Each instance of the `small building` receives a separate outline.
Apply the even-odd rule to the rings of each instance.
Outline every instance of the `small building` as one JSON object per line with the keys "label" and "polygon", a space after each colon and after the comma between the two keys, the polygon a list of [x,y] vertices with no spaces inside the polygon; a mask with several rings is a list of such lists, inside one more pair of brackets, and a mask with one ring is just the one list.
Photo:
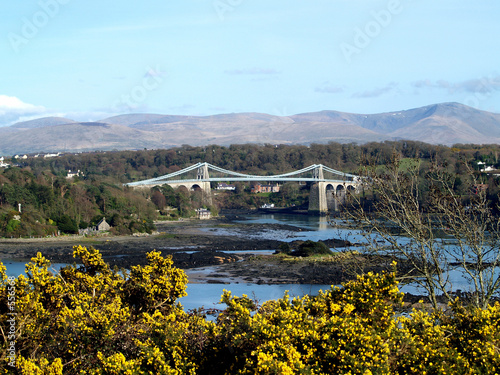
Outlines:
{"label": "small building", "polygon": [[211,218],[211,214],[210,210],[202,208],[198,209],[196,209],[196,214],[198,219],[203,220],[209,219]]}
{"label": "small building", "polygon": [[236,190],[236,187],[237,186],[224,183],[219,183],[216,189],[219,190],[228,190],[232,191]]}
{"label": "small building", "polygon": [[70,169],[67,173],[66,179],[70,179],[76,176],[83,176],[83,172],[82,174],[80,170],[76,171],[78,172],[72,172]]}
{"label": "small building", "polygon": [[3,156],[1,157],[0,158],[0,168],[6,168],[10,166],[10,164],[4,162],[5,160]]}
{"label": "small building", "polygon": [[486,166],[486,167],[481,169],[480,171],[483,172],[487,172],[485,173],[489,172],[497,170],[498,169],[492,166]]}
{"label": "small building", "polygon": [[46,154],[42,157],[47,158],[51,158],[58,157],[62,154],[59,152],[56,154]]}
{"label": "small building", "polygon": [[276,206],[273,204],[265,203],[267,204],[264,204],[260,207],[264,209],[274,208]]}
{"label": "small building", "polygon": [[108,231],[112,228],[111,227],[106,221],[105,217],[102,218],[96,226],[95,229],[98,232]]}
{"label": "small building", "polygon": [[104,217],[94,226],[91,226],[85,229],[79,229],[79,235],[94,236],[99,234],[99,233],[108,231],[112,228],[111,227]]}
{"label": "small building", "polygon": [[472,192],[475,194],[479,194],[481,192],[486,192],[488,188],[488,184],[476,184],[472,186]]}
{"label": "small building", "polygon": [[253,186],[251,192],[254,193],[276,193],[280,191],[280,187],[278,184],[274,185],[269,184],[265,185],[259,184],[257,184]]}

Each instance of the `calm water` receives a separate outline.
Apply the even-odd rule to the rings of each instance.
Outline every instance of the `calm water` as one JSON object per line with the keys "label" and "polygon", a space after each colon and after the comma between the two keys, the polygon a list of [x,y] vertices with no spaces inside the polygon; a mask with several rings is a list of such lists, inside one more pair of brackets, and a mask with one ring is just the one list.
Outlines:
{"label": "calm water", "polygon": [[[16,277],[22,274],[25,274],[25,268],[26,264],[23,262],[14,261],[6,260],[2,260],[3,264],[6,266],[7,270],[7,276],[12,276]],[[51,271],[55,272],[59,271],[62,267],[66,266],[68,264],[53,263],[50,267]]]}
{"label": "calm water", "polygon": [[293,284],[271,285],[243,284],[242,283],[236,284],[233,283],[229,284],[188,284],[187,290],[188,296],[184,297],[179,300],[186,310],[202,307],[209,309],[211,308],[222,309],[226,306],[222,304],[218,304],[223,293],[224,289],[231,291],[232,295],[239,296],[245,294],[250,298],[258,301],[258,303],[262,303],[266,301],[283,297],[285,291],[289,291],[289,297],[302,296],[306,294],[317,294],[319,290],[325,290],[330,289],[330,285],[309,285]]}
{"label": "calm water", "polygon": [[[298,240],[312,240],[316,241],[337,238],[346,240],[356,244],[366,244],[367,240],[359,230],[348,229],[335,226],[335,221],[332,226],[328,221],[326,217],[318,217],[303,215],[271,214],[265,215],[249,215],[245,221],[241,221],[241,223],[272,224],[285,224],[303,228],[302,232],[279,231],[271,230],[260,233],[250,235],[243,233],[232,233],[236,235],[250,237],[255,236],[275,239],[287,242]],[[472,285],[465,279],[459,270],[452,270],[449,274],[449,281],[455,291],[459,289],[463,291],[469,291]],[[426,291],[414,284],[400,285],[400,290],[406,293],[419,294],[425,294]],[[379,237],[373,236],[371,241],[376,241],[378,245],[389,245]],[[408,238],[400,237],[399,241],[402,245],[411,243]],[[220,234],[231,234],[231,228],[226,229],[224,228],[220,230]],[[219,229],[210,229],[217,234]],[[328,288],[328,286],[320,286],[320,289]]]}
{"label": "calm water", "polygon": [[[303,232],[296,232],[285,230],[264,230],[258,233],[247,233],[236,228],[207,228],[203,230],[222,235],[231,235],[248,238],[270,238],[290,242],[296,240],[312,240],[316,241],[337,238],[348,240],[353,243],[365,243],[366,240],[359,231],[333,227],[327,222],[326,218],[301,215],[268,214],[266,215],[250,215],[244,223],[273,224],[286,224],[302,228]],[[263,285],[239,283],[232,283],[228,284],[188,284],[188,296],[179,300],[187,310],[199,307],[214,308],[223,306],[217,304],[224,290],[230,290],[232,294],[240,296],[244,294],[261,302],[282,297],[285,291],[289,291],[290,296],[301,296],[305,294],[316,294],[320,289],[324,290],[329,289],[330,285],[301,285],[297,284],[279,285]],[[470,285],[462,276],[460,272],[456,271],[450,274],[454,289],[469,290]],[[9,276],[17,276],[24,272],[24,263],[4,261]],[[424,292],[413,285],[406,285],[401,287],[401,291],[417,294]],[[56,271],[65,265],[63,264],[53,264],[52,268]],[[402,243],[409,241],[407,239],[401,238]],[[380,243],[381,239],[374,239]]]}
{"label": "calm water", "polygon": [[[187,296],[180,299],[179,301],[184,307],[186,311],[202,307],[209,309],[214,308],[223,309],[225,305],[218,304],[223,293],[224,289],[229,290],[234,296],[241,296],[244,294],[260,303],[273,299],[277,299],[283,297],[285,291],[289,291],[290,297],[302,296],[306,294],[317,294],[320,289],[325,290],[329,289],[330,285],[309,285],[293,284],[271,285],[262,285],[241,283],[219,284],[197,284],[189,283],[187,287]],[[7,260],[3,262],[7,269],[7,276],[12,276],[16,277],[25,273],[25,264],[21,262]],[[67,265],[56,263],[51,265],[50,269],[55,272]]]}

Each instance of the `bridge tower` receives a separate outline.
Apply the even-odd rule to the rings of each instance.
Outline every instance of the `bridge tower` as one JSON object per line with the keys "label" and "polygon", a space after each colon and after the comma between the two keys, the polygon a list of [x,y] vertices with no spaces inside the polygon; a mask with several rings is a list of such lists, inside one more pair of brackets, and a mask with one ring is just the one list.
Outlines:
{"label": "bridge tower", "polygon": [[197,182],[193,185],[198,185],[203,192],[203,203],[207,205],[212,205],[212,201],[211,186],[209,179],[208,164],[204,162],[197,170]]}
{"label": "bridge tower", "polygon": [[313,171],[313,177],[317,182],[313,183],[311,187],[309,199],[309,206],[308,211],[313,214],[317,214],[322,215],[326,214],[328,210],[327,204],[326,191],[326,182],[324,182],[323,166],[319,164]]}

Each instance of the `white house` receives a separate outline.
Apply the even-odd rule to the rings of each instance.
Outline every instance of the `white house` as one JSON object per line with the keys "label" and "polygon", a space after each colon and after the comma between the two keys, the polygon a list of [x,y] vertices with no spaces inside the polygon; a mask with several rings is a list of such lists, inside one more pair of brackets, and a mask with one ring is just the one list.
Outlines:
{"label": "white house", "polygon": [[485,168],[481,169],[481,172],[488,172],[498,169],[493,167],[493,166],[486,166]]}
{"label": "white house", "polygon": [[273,208],[276,206],[273,204],[269,204],[267,203],[261,206],[261,208],[265,209],[269,208]]}
{"label": "white house", "polygon": [[79,170],[76,172],[72,172],[70,169],[67,173],[66,179],[70,179],[76,176],[84,176],[84,174]]}
{"label": "white house", "polygon": [[206,219],[210,219],[211,217],[211,212],[207,209],[199,208],[201,209],[196,209],[197,218],[202,220]]}
{"label": "white house", "polygon": [[4,160],[5,160],[3,156],[1,157],[0,158],[0,168],[5,168],[10,166],[10,164],[4,162]]}
{"label": "white house", "polygon": [[46,154],[45,153],[44,158],[50,158],[57,157],[61,155],[62,154],[58,152],[57,154]]}
{"label": "white house", "polygon": [[236,190],[236,187],[233,185],[229,185],[225,183],[219,183],[217,186],[217,190]]}

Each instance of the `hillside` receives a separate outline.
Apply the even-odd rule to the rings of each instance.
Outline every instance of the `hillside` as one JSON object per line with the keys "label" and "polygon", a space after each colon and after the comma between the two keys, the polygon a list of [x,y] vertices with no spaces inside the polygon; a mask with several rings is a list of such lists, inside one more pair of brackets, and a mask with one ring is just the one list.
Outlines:
{"label": "hillside", "polygon": [[158,147],[161,145],[156,142],[154,134],[143,132],[124,126],[93,122],[91,123],[74,123],[41,127],[37,127],[27,130],[6,133],[0,140],[0,154],[8,154],[51,151],[71,151],[78,152],[98,150],[115,150]]}
{"label": "hillside", "polygon": [[80,123],[69,119],[52,117],[18,123],[6,128],[0,128],[0,155],[9,155],[33,152],[111,150],[154,148],[164,148],[186,144],[195,146],[213,144],[225,145],[246,143],[297,144],[326,143],[331,141],[343,143],[363,143],[402,139],[421,141],[428,143],[450,145],[457,143],[500,143],[500,114],[482,111],[457,103],[442,103],[408,110],[376,114],[358,114],[333,111],[324,111],[286,116],[276,116],[259,113],[236,113],[207,116],[190,116],[151,114],[126,114],[108,118],[91,123]]}
{"label": "hillside", "polygon": [[11,128],[18,129],[31,129],[44,127],[60,125],[64,124],[75,123],[75,121],[70,119],[58,117],[46,117],[44,118],[31,120],[17,123],[11,126]]}

